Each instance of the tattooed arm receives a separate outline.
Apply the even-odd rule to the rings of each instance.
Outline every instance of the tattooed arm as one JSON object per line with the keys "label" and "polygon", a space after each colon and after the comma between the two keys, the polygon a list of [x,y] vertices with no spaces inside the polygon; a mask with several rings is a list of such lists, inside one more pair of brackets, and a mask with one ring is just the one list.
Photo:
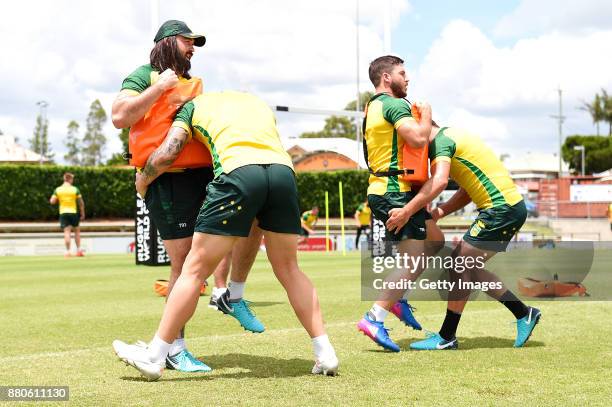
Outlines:
{"label": "tattooed arm", "polygon": [[135,183],[137,192],[144,198],[147,188],[154,180],[168,169],[177,158],[187,142],[188,136],[187,131],[179,127],[171,127],[164,141],[149,157],[144,167],[141,172],[137,173]]}

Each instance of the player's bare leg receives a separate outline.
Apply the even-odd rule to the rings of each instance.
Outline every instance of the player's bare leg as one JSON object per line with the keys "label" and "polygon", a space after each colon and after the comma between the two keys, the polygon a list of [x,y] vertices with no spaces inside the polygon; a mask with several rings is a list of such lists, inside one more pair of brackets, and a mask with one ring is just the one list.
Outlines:
{"label": "player's bare leg", "polygon": [[184,262],[183,269],[175,283],[172,291],[169,295],[161,322],[158,329],[157,336],[166,342],[172,341],[176,336],[181,328],[192,316],[198,303],[201,284],[211,275],[221,261],[231,250],[237,238],[233,237],[206,234],[195,232],[191,249]]}
{"label": "player's bare leg", "polygon": [[74,236],[77,252],[77,256],[81,257],[83,256],[83,252],[81,249],[81,240],[80,227],[78,226],[74,228]]}
{"label": "player's bare leg", "polygon": [[[262,231],[256,225],[256,221],[254,221],[251,227],[248,237],[244,237],[238,238],[231,253],[232,263],[231,276],[227,291],[221,294],[214,302],[215,307],[222,312],[235,318],[245,330],[256,333],[261,333],[265,331],[265,327],[257,318],[249,306],[250,302],[243,299],[246,284],[246,280],[254,262],[261,243]],[[212,297],[209,305],[213,305],[213,299]]]}
{"label": "player's bare leg", "polygon": [[63,230],[65,249],[65,256],[68,257],[72,254],[70,254],[71,244],[71,236],[72,226],[68,226],[63,229]]}
{"label": "player's bare leg", "polygon": [[307,332],[312,339],[316,362],[311,373],[318,374],[336,375],[338,367],[338,359],[326,333],[316,291],[310,280],[300,269],[297,262],[297,235],[264,231],[267,255],[277,278],[285,290],[296,315]]}

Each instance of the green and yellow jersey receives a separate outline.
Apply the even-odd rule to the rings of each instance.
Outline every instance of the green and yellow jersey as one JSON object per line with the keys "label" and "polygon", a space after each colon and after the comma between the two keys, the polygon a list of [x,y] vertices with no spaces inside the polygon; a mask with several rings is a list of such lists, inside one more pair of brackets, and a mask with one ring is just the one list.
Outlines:
{"label": "green and yellow jersey", "polygon": [[283,164],[293,169],[291,158],[282,146],[276,126],[274,114],[264,101],[250,94],[238,92],[213,92],[200,95],[184,105],[179,111],[172,126],[183,128],[192,136],[206,145],[212,155],[215,178],[222,173],[227,174],[237,168],[252,164]]}
{"label": "green and yellow jersey", "polygon": [[140,94],[154,83],[156,82],[159,77],[159,72],[153,68],[150,64],[142,66],[138,68],[127,77],[123,80],[121,89],[122,91],[127,90],[131,93],[135,95]]}
{"label": "green and yellow jersey", "polygon": [[59,205],[59,214],[70,213],[77,213],[77,201],[81,196],[79,189],[76,187],[68,184],[64,184],[54,190],[53,195],[58,199]]}
{"label": "green and yellow jersey", "polygon": [[[154,69],[149,63],[138,68],[122,81],[121,92],[126,90],[133,95],[138,95],[157,82],[161,73]],[[179,75],[179,81],[187,81],[187,79]]]}
{"label": "green and yellow jersey", "polygon": [[450,176],[461,187],[466,191],[479,210],[504,205],[512,206],[523,200],[508,172],[496,155],[478,136],[456,128],[442,128],[430,144],[429,149],[429,156],[432,166],[436,163],[442,161],[450,162]]}
{"label": "green and yellow jersey", "polygon": [[316,223],[318,219],[318,216],[313,213],[311,209],[302,213],[301,219],[304,224],[309,228],[312,229],[312,228]]}
{"label": "green and yellow jersey", "polygon": [[[151,86],[152,84],[156,83],[159,78],[160,72],[154,69],[149,63],[138,68],[124,79],[121,87],[121,91],[128,90],[130,94],[136,95],[141,93]],[[178,80],[187,80],[181,77],[180,76]]]}
{"label": "green and yellow jersey", "polygon": [[356,211],[359,222],[362,226],[370,225],[371,221],[371,210],[369,206],[363,203],[358,206],[358,207]]}
{"label": "green and yellow jersey", "polygon": [[[378,94],[373,97],[368,106],[364,132],[364,138],[366,143],[369,168],[374,172],[385,172],[400,169],[403,163],[403,154],[404,140],[398,135],[397,130],[402,124],[409,120],[414,120],[407,100],[393,97],[387,94]],[[383,195],[388,192],[406,192],[411,190],[410,182],[404,181],[397,176],[380,177],[370,174],[367,194]]]}

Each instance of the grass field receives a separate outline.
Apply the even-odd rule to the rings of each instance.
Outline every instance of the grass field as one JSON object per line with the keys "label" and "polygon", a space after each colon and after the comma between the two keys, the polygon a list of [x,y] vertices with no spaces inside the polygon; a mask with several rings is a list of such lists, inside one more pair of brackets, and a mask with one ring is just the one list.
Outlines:
{"label": "grass field", "polygon": [[[458,334],[460,345],[459,351],[419,352],[407,351],[408,344],[424,335],[404,327],[392,315],[389,320],[391,335],[405,350],[398,354],[384,352],[356,331],[355,324],[371,304],[360,301],[359,256],[303,254],[300,264],[317,286],[329,333],[342,364],[339,377],[310,376],[312,364],[311,343],[290,308],[264,257],[259,257],[249,280],[246,297],[254,302],[254,310],[268,329],[261,335],[245,333],[234,320],[206,307],[209,297],[203,297],[187,332],[187,344],[196,355],[215,369],[210,374],[185,374],[167,370],[160,382],[144,382],[135,370],[118,361],[111,348],[112,339],[149,340],[156,329],[164,303],[152,290],[154,279],[167,277],[167,268],[134,267],[131,255],[95,256],[84,258],[38,257],[0,258],[0,385],[70,385],[70,403],[77,405],[153,405],[289,405],[399,405],[612,405],[612,353],[609,340],[612,336],[612,302],[540,302],[544,317],[525,349],[512,349],[515,331],[510,312],[495,302],[475,302],[467,306]],[[417,302],[417,317],[426,329],[438,330],[446,305],[438,302]]]}

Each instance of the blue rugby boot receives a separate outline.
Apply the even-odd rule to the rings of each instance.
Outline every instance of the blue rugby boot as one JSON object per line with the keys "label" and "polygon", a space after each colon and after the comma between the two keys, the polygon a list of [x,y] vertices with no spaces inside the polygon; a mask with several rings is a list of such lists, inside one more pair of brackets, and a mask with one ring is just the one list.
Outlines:
{"label": "blue rugby boot", "polygon": [[422,328],[418,321],[415,318],[413,313],[417,309],[413,307],[404,299],[402,299],[393,305],[390,311],[407,326],[411,327],[415,330],[422,330]]}
{"label": "blue rugby boot", "polygon": [[359,331],[370,338],[376,343],[386,349],[395,352],[400,352],[400,347],[389,338],[388,334],[388,330],[384,327],[384,323],[372,320],[367,312],[364,317],[359,322],[357,325]]}
{"label": "blue rugby boot", "polygon": [[448,341],[441,337],[439,333],[427,332],[426,334],[427,338],[423,340],[415,342],[410,344],[410,348],[416,350],[443,350],[458,349],[458,342],[456,338],[454,338]]}
{"label": "blue rugby boot", "polygon": [[522,347],[527,341],[530,337],[535,327],[538,323],[541,317],[541,313],[539,309],[532,307],[528,307],[528,315],[516,321],[517,327],[517,334],[515,342],[513,347]]}

